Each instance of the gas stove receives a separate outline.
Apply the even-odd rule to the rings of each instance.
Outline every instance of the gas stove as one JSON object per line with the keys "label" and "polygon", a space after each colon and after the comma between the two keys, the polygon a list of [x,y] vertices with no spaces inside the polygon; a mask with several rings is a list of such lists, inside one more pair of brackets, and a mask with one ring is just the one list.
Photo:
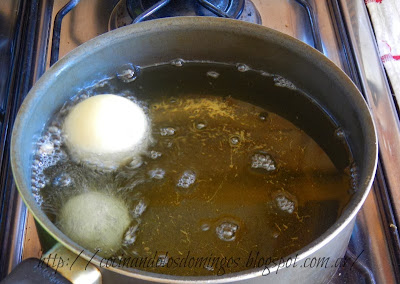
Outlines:
{"label": "gas stove", "polygon": [[254,23],[261,24],[261,20],[260,15],[252,2],[248,0],[234,0],[230,1],[226,0],[197,0],[193,1],[183,0],[178,1],[164,0],[159,1],[145,0],[120,0],[115,6],[111,14],[109,22],[109,30],[130,24],[148,20],[167,17],[184,16],[217,16],[238,19]]}
{"label": "gas stove", "polygon": [[[0,279],[4,278],[21,260],[31,257],[40,257],[54,242],[34,220],[23,204],[14,185],[9,164],[9,146],[12,126],[18,107],[32,85],[52,64],[79,45],[99,35],[120,27],[157,18],[180,16],[211,16],[232,18],[266,26],[281,31],[306,43],[320,51],[344,71],[354,82],[366,98],[373,113],[378,132],[380,145],[380,160],[373,188],[357,217],[356,224],[346,255],[350,259],[357,259],[354,266],[339,269],[330,283],[395,283],[400,280],[400,249],[397,225],[400,220],[400,199],[396,191],[400,186],[400,179],[397,170],[400,159],[400,123],[387,80],[377,52],[374,36],[363,0],[292,0],[288,1],[276,0],[82,0],[63,1],[59,0],[39,0],[23,1],[3,0],[0,4],[0,18],[9,24],[0,26],[0,68],[1,128],[1,164],[0,187],[1,198],[0,255]],[[110,273],[102,276],[104,283],[114,283],[116,274]],[[121,277],[117,280],[121,283],[129,282],[126,278]]]}

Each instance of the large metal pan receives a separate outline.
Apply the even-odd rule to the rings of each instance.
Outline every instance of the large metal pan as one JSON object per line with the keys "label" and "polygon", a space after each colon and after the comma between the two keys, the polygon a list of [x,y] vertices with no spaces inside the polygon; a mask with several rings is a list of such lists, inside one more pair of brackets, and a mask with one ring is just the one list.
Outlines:
{"label": "large metal pan", "polygon": [[[30,184],[33,147],[33,137],[41,132],[43,127],[55,111],[80,88],[108,74],[114,74],[120,66],[129,62],[142,66],[181,58],[189,60],[205,60],[221,62],[243,63],[257,69],[284,76],[303,90],[319,103],[346,132],[355,162],[358,166],[358,189],[337,222],[317,239],[296,253],[298,263],[296,267],[271,266],[269,276],[262,276],[263,268],[250,270],[222,276],[206,277],[177,277],[126,269],[108,268],[116,273],[138,280],[147,281],[176,283],[180,281],[194,283],[208,283],[242,281],[248,283],[288,283],[294,281],[298,283],[320,283],[327,282],[337,269],[334,265],[324,268],[305,269],[301,267],[302,261],[311,257],[328,257],[338,259],[344,255],[352,231],[356,216],[368,194],[375,174],[377,159],[377,139],[372,119],[367,104],[353,83],[338,67],[317,51],[303,43],[279,32],[260,26],[228,19],[198,17],[179,17],[152,21],[124,27],[100,36],[80,46],[62,59],[46,72],[34,86],[21,106],[13,130],[11,150],[12,169],[18,189],[27,206],[39,223],[61,244],[70,251],[78,254],[84,249],[63,234],[48,218],[36,203],[32,195]],[[101,258],[85,251],[80,256],[96,266],[100,265]],[[106,275],[110,273],[100,268]]]}

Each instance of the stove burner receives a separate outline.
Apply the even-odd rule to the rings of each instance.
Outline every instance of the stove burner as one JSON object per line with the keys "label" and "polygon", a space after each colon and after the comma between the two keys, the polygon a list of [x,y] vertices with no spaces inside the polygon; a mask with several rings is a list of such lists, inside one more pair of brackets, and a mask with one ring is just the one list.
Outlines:
{"label": "stove burner", "polygon": [[114,8],[111,14],[109,22],[109,30],[124,26],[129,24],[158,18],[182,16],[206,16],[223,17],[237,19],[259,24],[261,24],[261,18],[253,3],[249,0],[163,0],[120,0]]}
{"label": "stove burner", "polygon": [[137,22],[136,18],[153,6],[164,6],[155,11],[151,16],[153,18],[158,18],[178,16],[219,16],[233,18],[238,18],[242,12],[244,7],[244,0],[177,0],[173,1],[165,0],[161,1],[147,0],[127,0],[127,6],[129,14],[135,19],[135,22]]}

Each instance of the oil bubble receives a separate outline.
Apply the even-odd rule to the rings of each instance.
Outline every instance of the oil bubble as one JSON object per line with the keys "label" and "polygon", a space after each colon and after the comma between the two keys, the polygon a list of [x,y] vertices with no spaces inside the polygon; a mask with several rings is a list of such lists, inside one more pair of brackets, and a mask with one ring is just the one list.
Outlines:
{"label": "oil bubble", "polygon": [[352,163],[347,169],[350,177],[350,193],[355,193],[357,190],[358,186],[358,170],[356,165],[354,164],[356,163]]}
{"label": "oil bubble", "polygon": [[124,237],[123,246],[128,246],[134,244],[134,243],[136,240],[136,236],[133,231],[132,232],[129,228]]}
{"label": "oil bubble", "polygon": [[287,88],[293,90],[297,90],[296,86],[290,81],[288,79],[281,77],[283,76],[275,75],[274,78],[275,86]]}
{"label": "oil bubble", "polygon": [[33,194],[35,200],[38,205],[41,206],[43,204],[44,200],[42,196],[38,194]]}
{"label": "oil bubble", "polygon": [[231,145],[232,146],[236,146],[240,144],[240,137],[236,136],[231,136],[233,137],[230,137],[229,141]]}
{"label": "oil bubble", "polygon": [[54,126],[50,126],[48,130],[51,134],[61,135],[61,129],[59,127],[52,125]]}
{"label": "oil bubble", "polygon": [[207,124],[205,122],[201,121],[202,122],[195,122],[195,128],[199,130],[202,130],[206,128]]}
{"label": "oil bubble", "polygon": [[122,66],[121,66],[117,72],[117,78],[121,80],[122,82],[127,83],[133,82],[138,76],[140,68],[131,64],[127,64]]}
{"label": "oil bubble", "polygon": [[159,179],[157,180],[163,179],[165,175],[165,171],[164,170],[160,168],[157,168],[153,170],[150,170],[148,174],[149,174],[149,176],[153,179]]}
{"label": "oil bubble", "polygon": [[240,72],[245,72],[250,70],[250,67],[244,64],[237,64],[237,70]]}
{"label": "oil bubble", "polygon": [[205,223],[201,225],[201,230],[204,231],[208,231],[210,229],[210,225],[206,223]]}
{"label": "oil bubble", "polygon": [[[46,186],[51,181],[43,175],[44,170],[55,165],[60,161],[66,159],[66,154],[61,148],[62,141],[60,128],[56,126],[57,124],[55,121],[44,133],[37,141],[37,148],[35,153],[35,157],[32,163],[31,170],[32,168],[31,177],[31,187],[38,191]],[[68,183],[68,179],[64,182],[62,176],[59,181],[60,184]]]}
{"label": "oil bubble", "polygon": [[218,238],[224,241],[231,241],[235,240],[237,231],[238,231],[239,227],[237,224],[230,222],[223,222],[218,226],[216,227],[216,231]]}
{"label": "oil bubble", "polygon": [[53,138],[53,145],[57,147],[60,147],[62,143],[61,138]]}
{"label": "oil bubble", "polygon": [[183,66],[184,62],[184,60],[179,58],[171,61],[171,65],[179,67]]}
{"label": "oil bubble", "polygon": [[259,119],[262,121],[266,121],[268,117],[268,113],[267,112],[263,112],[259,114]]}
{"label": "oil bubble", "polygon": [[43,182],[37,181],[39,182],[35,182],[37,183],[35,184],[37,188],[39,188],[40,189],[45,187],[47,185],[45,184],[47,183]]}
{"label": "oil bubble", "polygon": [[128,246],[134,244],[134,243],[136,240],[136,233],[138,229],[140,223],[139,219],[135,219],[125,233],[123,242],[123,246]]}
{"label": "oil bubble", "polygon": [[156,266],[159,267],[163,267],[167,265],[169,260],[168,256],[165,254],[161,254],[163,255],[158,255],[158,258]]}
{"label": "oil bubble", "polygon": [[33,194],[38,194],[39,190],[39,189],[34,186],[33,187],[32,185],[31,190]]}
{"label": "oil bubble", "polygon": [[272,171],[276,170],[276,166],[274,161],[270,155],[266,153],[262,152],[258,152],[251,157],[251,168],[256,169],[263,169],[267,171]]}
{"label": "oil bubble", "polygon": [[346,135],[345,134],[344,130],[340,128],[337,128],[335,131],[335,135],[339,138],[345,138]]}
{"label": "oil bubble", "polygon": [[140,157],[136,156],[135,156],[129,164],[128,167],[131,169],[136,169],[142,166],[143,165],[143,161]]}
{"label": "oil bubble", "polygon": [[146,209],[147,207],[147,203],[143,200],[139,200],[136,206],[135,207],[132,212],[132,216],[133,214],[134,218],[136,218],[140,217]]}
{"label": "oil bubble", "polygon": [[50,141],[43,143],[39,148],[38,153],[44,155],[42,154],[48,155],[52,154],[54,151],[54,144],[51,142]]}
{"label": "oil bubble", "polygon": [[61,173],[61,174],[54,178],[53,183],[54,186],[61,187],[65,187],[70,186],[73,182],[71,176],[66,173]]}
{"label": "oil bubble", "polygon": [[162,154],[163,153],[152,150],[150,153],[151,160],[152,159],[154,160],[162,156]]}
{"label": "oil bubble", "polygon": [[209,71],[207,72],[207,76],[208,76],[212,78],[217,79],[220,75],[218,72],[214,71]]}
{"label": "oil bubble", "polygon": [[294,196],[289,193],[285,191],[283,191],[276,194],[275,199],[276,204],[279,209],[286,212],[290,214],[294,212],[295,208],[296,208],[297,200]]}
{"label": "oil bubble", "polygon": [[54,155],[56,159],[56,160],[60,161],[64,161],[68,160],[68,156],[66,152],[64,150],[60,149],[56,149]]}
{"label": "oil bubble", "polygon": [[161,128],[160,131],[160,135],[163,136],[172,136],[174,135],[176,130],[172,127],[163,127],[165,128]]}
{"label": "oil bubble", "polygon": [[190,170],[186,170],[182,175],[179,180],[177,184],[177,188],[178,187],[186,189],[190,187],[195,182],[196,178],[196,174],[194,171]]}

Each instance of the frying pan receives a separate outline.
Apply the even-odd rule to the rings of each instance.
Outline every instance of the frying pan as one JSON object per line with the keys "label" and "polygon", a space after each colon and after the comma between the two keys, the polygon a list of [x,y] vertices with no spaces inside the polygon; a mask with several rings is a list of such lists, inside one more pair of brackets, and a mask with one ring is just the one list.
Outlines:
{"label": "frying pan", "polygon": [[[377,138],[372,118],[367,105],[359,91],[352,82],[337,66],[316,50],[291,37],[270,29],[256,25],[227,19],[202,17],[181,17],[150,21],[121,28],[102,35],[80,46],[59,61],[45,73],[29,92],[20,109],[13,130],[11,149],[12,170],[19,191],[26,205],[43,228],[60,243],[59,249],[80,255],[84,263],[89,261],[104,275],[116,274],[127,282],[131,282],[202,283],[238,282],[249,283],[321,283],[328,282],[338,268],[333,266],[319,269],[305,269],[300,266],[307,259],[322,257],[336,259],[343,257],[353,228],[356,216],[368,194],[374,177],[377,161]],[[157,274],[132,269],[112,267],[108,268],[100,267],[101,258],[85,250],[62,233],[48,218],[35,201],[30,186],[34,142],[33,137],[39,135],[49,118],[71,97],[81,88],[107,75],[114,75],[120,66],[130,62],[141,67],[161,62],[168,62],[177,58],[232,63],[242,63],[254,68],[283,76],[291,81],[320,105],[345,132],[355,163],[358,167],[358,188],[337,221],[317,239],[289,257],[297,257],[298,267],[271,266],[269,275],[262,276],[264,268],[257,268],[223,276],[201,277],[188,277]]]}

